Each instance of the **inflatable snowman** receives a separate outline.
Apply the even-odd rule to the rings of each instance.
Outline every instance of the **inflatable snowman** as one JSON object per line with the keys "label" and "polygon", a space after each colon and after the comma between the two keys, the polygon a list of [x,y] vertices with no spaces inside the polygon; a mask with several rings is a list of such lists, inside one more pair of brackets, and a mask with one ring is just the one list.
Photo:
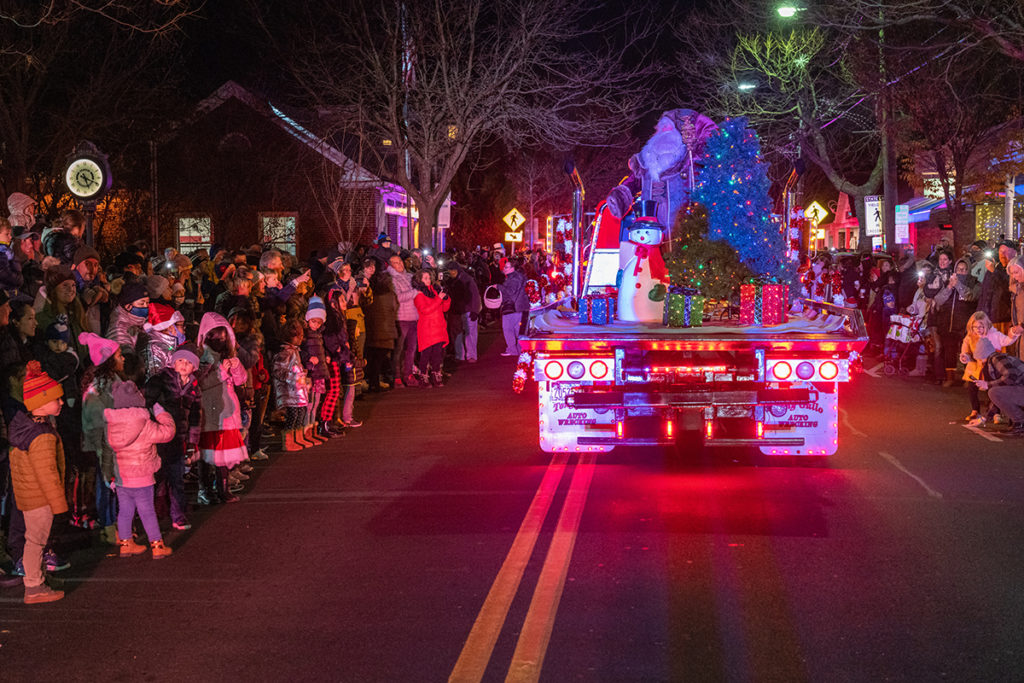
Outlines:
{"label": "inflatable snowman", "polygon": [[621,249],[627,253],[620,253],[620,261],[626,261],[619,282],[617,315],[620,320],[631,322],[662,322],[665,296],[669,282],[668,273],[661,255],[660,246],[664,238],[664,230],[654,215],[655,201],[637,202],[638,217],[629,228],[629,240]]}

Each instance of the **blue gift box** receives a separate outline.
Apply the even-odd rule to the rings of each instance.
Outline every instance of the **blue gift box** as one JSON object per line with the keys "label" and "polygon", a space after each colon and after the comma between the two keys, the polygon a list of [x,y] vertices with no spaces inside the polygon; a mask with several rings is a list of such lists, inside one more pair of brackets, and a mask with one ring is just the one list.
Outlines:
{"label": "blue gift box", "polygon": [[616,295],[599,293],[587,295],[581,298],[579,302],[579,322],[583,324],[606,325],[614,320],[617,300]]}

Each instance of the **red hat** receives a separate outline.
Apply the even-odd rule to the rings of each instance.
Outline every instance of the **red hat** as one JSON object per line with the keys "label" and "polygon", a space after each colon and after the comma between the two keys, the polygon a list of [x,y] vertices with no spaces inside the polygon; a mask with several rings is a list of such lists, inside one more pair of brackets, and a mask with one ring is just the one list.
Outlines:
{"label": "red hat", "polygon": [[145,331],[157,330],[161,331],[166,329],[179,322],[185,322],[182,314],[166,304],[158,303],[150,303],[147,322],[142,326]]}
{"label": "red hat", "polygon": [[27,410],[31,412],[63,396],[64,392],[60,384],[55,381],[42,371],[40,363],[36,360],[30,360],[26,366],[26,375],[23,387],[23,402]]}

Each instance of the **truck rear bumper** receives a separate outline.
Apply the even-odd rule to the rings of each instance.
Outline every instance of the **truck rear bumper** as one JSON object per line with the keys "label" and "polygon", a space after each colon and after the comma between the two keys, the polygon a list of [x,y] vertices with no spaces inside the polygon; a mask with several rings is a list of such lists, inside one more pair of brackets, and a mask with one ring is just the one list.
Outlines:
{"label": "truck rear bumper", "polygon": [[[765,448],[778,447],[796,447],[805,445],[805,438],[765,438],[759,439],[749,438],[723,438],[703,441],[706,447],[741,447],[752,446]],[[622,446],[665,446],[674,444],[676,440],[669,438],[620,438],[613,436],[579,436],[576,441],[581,445]]]}

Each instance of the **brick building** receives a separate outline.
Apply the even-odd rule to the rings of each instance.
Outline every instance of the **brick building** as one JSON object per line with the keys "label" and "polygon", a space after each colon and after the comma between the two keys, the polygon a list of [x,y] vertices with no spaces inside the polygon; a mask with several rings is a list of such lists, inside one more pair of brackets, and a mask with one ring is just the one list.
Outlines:
{"label": "brick building", "polygon": [[301,122],[302,114],[286,110],[230,81],[198,105],[189,119],[176,125],[156,147],[156,187],[161,247],[175,246],[185,253],[215,245],[238,249],[255,243],[270,244],[306,259],[312,251],[329,249],[341,241],[369,241],[389,225],[382,196],[388,186],[333,146],[323,141]]}

